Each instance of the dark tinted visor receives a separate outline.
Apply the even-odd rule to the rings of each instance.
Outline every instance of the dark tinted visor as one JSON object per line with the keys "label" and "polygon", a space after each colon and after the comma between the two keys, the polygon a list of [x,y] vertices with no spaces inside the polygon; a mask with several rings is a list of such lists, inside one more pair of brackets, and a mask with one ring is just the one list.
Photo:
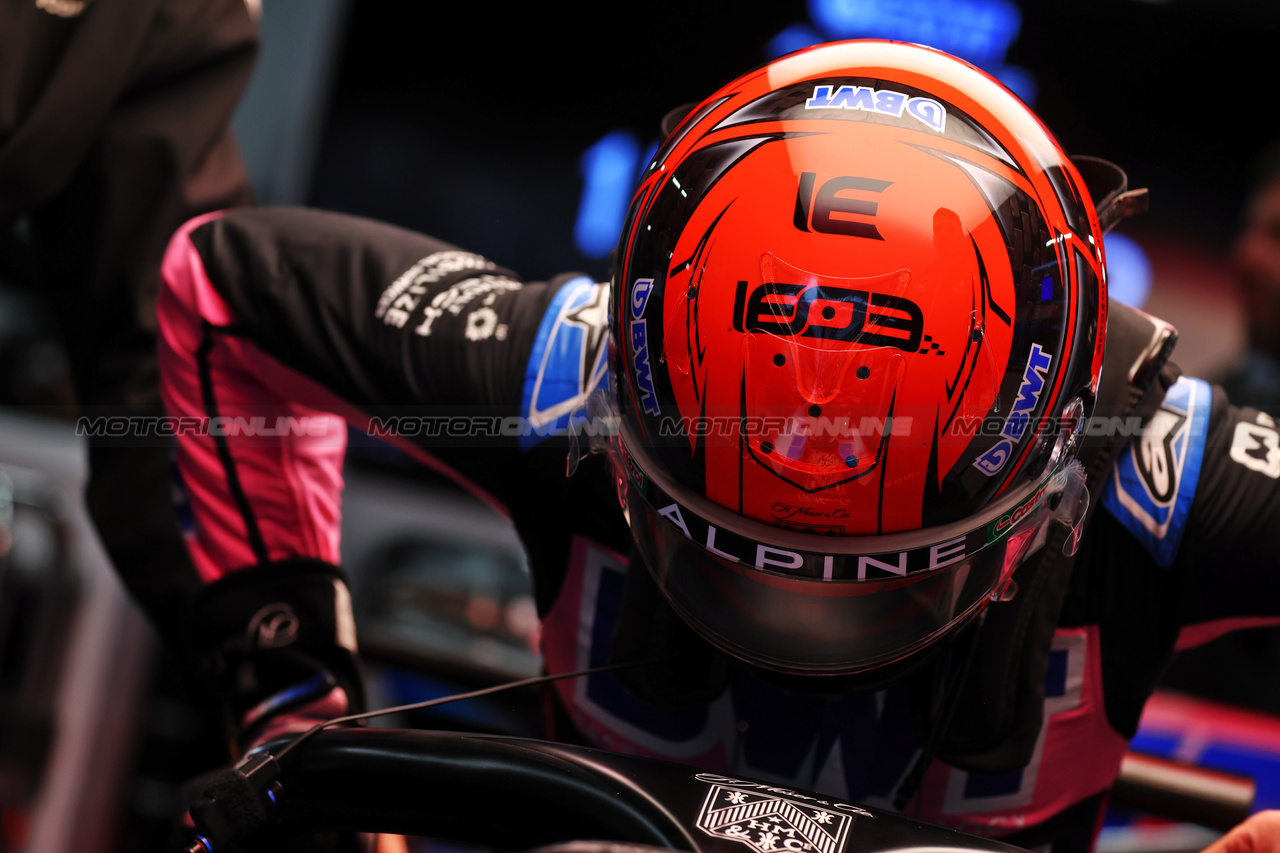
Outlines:
{"label": "dark tinted visor", "polygon": [[643,558],[673,607],[706,639],[729,654],[756,666],[792,674],[852,674],[894,663],[931,644],[961,625],[1001,586],[1011,548],[1019,552],[1033,530],[1011,535],[970,557],[928,573],[889,579],[867,580],[830,580],[798,577],[755,566],[752,554],[716,554],[686,537],[679,527],[653,512],[637,495],[629,495],[632,533]]}

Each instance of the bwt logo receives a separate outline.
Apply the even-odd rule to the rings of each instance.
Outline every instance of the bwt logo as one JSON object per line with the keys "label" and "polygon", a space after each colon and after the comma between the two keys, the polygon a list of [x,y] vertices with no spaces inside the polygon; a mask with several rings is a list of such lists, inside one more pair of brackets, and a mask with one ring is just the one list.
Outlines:
{"label": "bwt logo", "polygon": [[821,109],[836,109],[871,112],[896,117],[902,116],[904,110],[909,116],[933,130],[940,133],[944,132],[947,114],[945,108],[938,101],[924,97],[910,97],[906,94],[889,90],[878,90],[863,86],[845,85],[834,88],[830,85],[816,85],[812,97],[806,100],[805,106],[806,110]]}
{"label": "bwt logo", "polygon": [[1030,424],[1031,415],[1038,404],[1044,385],[1044,379],[1052,363],[1052,355],[1044,352],[1039,344],[1033,344],[1018,394],[1001,432],[1002,439],[975,460],[973,465],[987,476],[993,476],[1002,470],[1012,453],[1016,443],[1021,440]]}
{"label": "bwt logo", "polygon": [[647,322],[643,317],[649,298],[653,290],[653,279],[637,279],[634,283],[630,300],[630,310],[632,318],[630,330],[635,378],[642,408],[647,412],[657,415],[661,411],[654,386],[649,356],[647,336]]}
{"label": "bwt logo", "polygon": [[906,352],[917,353],[923,334],[924,317],[921,308],[910,299],[832,284],[798,284],[767,282],[750,290],[748,281],[738,281],[736,289],[733,322],[734,329],[740,332],[761,331],[783,336],[821,338],[873,346],[895,347]]}

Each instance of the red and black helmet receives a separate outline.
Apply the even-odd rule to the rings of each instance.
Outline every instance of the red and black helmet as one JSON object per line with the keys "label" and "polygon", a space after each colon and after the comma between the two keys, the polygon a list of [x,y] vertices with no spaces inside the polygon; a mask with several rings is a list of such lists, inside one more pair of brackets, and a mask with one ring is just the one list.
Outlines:
{"label": "red and black helmet", "polygon": [[670,134],[640,179],[615,262],[611,303],[613,403],[620,418],[616,471],[636,545],[672,606],[711,643],[748,663],[789,674],[851,674],[899,662],[954,630],[1006,587],[1019,561],[1045,537],[1051,494],[1081,479],[1061,417],[1078,424],[1091,412],[1102,363],[1106,302],[1101,229],[1080,175],[1049,132],[1019,99],[979,69],[934,49],[882,40],[820,45],[780,58],[728,85],[694,108]]}

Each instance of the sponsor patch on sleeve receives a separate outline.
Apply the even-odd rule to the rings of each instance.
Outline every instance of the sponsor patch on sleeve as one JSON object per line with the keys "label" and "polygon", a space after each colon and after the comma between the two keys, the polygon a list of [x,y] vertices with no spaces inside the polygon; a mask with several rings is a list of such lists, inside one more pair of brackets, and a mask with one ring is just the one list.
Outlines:
{"label": "sponsor patch on sleeve", "polygon": [[1103,506],[1133,534],[1161,566],[1170,566],[1177,552],[1197,485],[1207,435],[1211,396],[1210,385],[1202,380],[1182,377],[1169,390],[1160,408],[1143,430],[1122,452],[1103,490]]}
{"label": "sponsor patch on sleeve", "polygon": [[608,332],[607,308],[608,286],[583,277],[572,280],[561,287],[543,316],[526,369],[522,409],[524,421],[520,435],[521,450],[528,450],[549,436],[566,432],[575,413],[582,409],[589,394],[604,383],[606,373]]}

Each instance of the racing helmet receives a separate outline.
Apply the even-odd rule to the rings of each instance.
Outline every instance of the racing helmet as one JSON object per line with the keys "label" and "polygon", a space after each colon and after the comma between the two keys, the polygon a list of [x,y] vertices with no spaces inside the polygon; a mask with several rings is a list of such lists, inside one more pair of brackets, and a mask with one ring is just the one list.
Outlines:
{"label": "racing helmet", "polygon": [[816,46],[783,57],[735,80],[693,108],[668,135],[639,180],[614,263],[611,296],[611,384],[604,404],[616,418],[612,468],[638,551],[671,607],[712,645],[749,664],[786,675],[852,675],[901,664],[956,631],[993,599],[1009,592],[1015,567],[1045,541],[1053,517],[1077,523],[1087,497],[1073,442],[1093,406],[1102,365],[1106,304],[1102,230],[1079,173],[1045,126],[1014,94],[973,65],[928,47],[883,41],[850,41]]}

